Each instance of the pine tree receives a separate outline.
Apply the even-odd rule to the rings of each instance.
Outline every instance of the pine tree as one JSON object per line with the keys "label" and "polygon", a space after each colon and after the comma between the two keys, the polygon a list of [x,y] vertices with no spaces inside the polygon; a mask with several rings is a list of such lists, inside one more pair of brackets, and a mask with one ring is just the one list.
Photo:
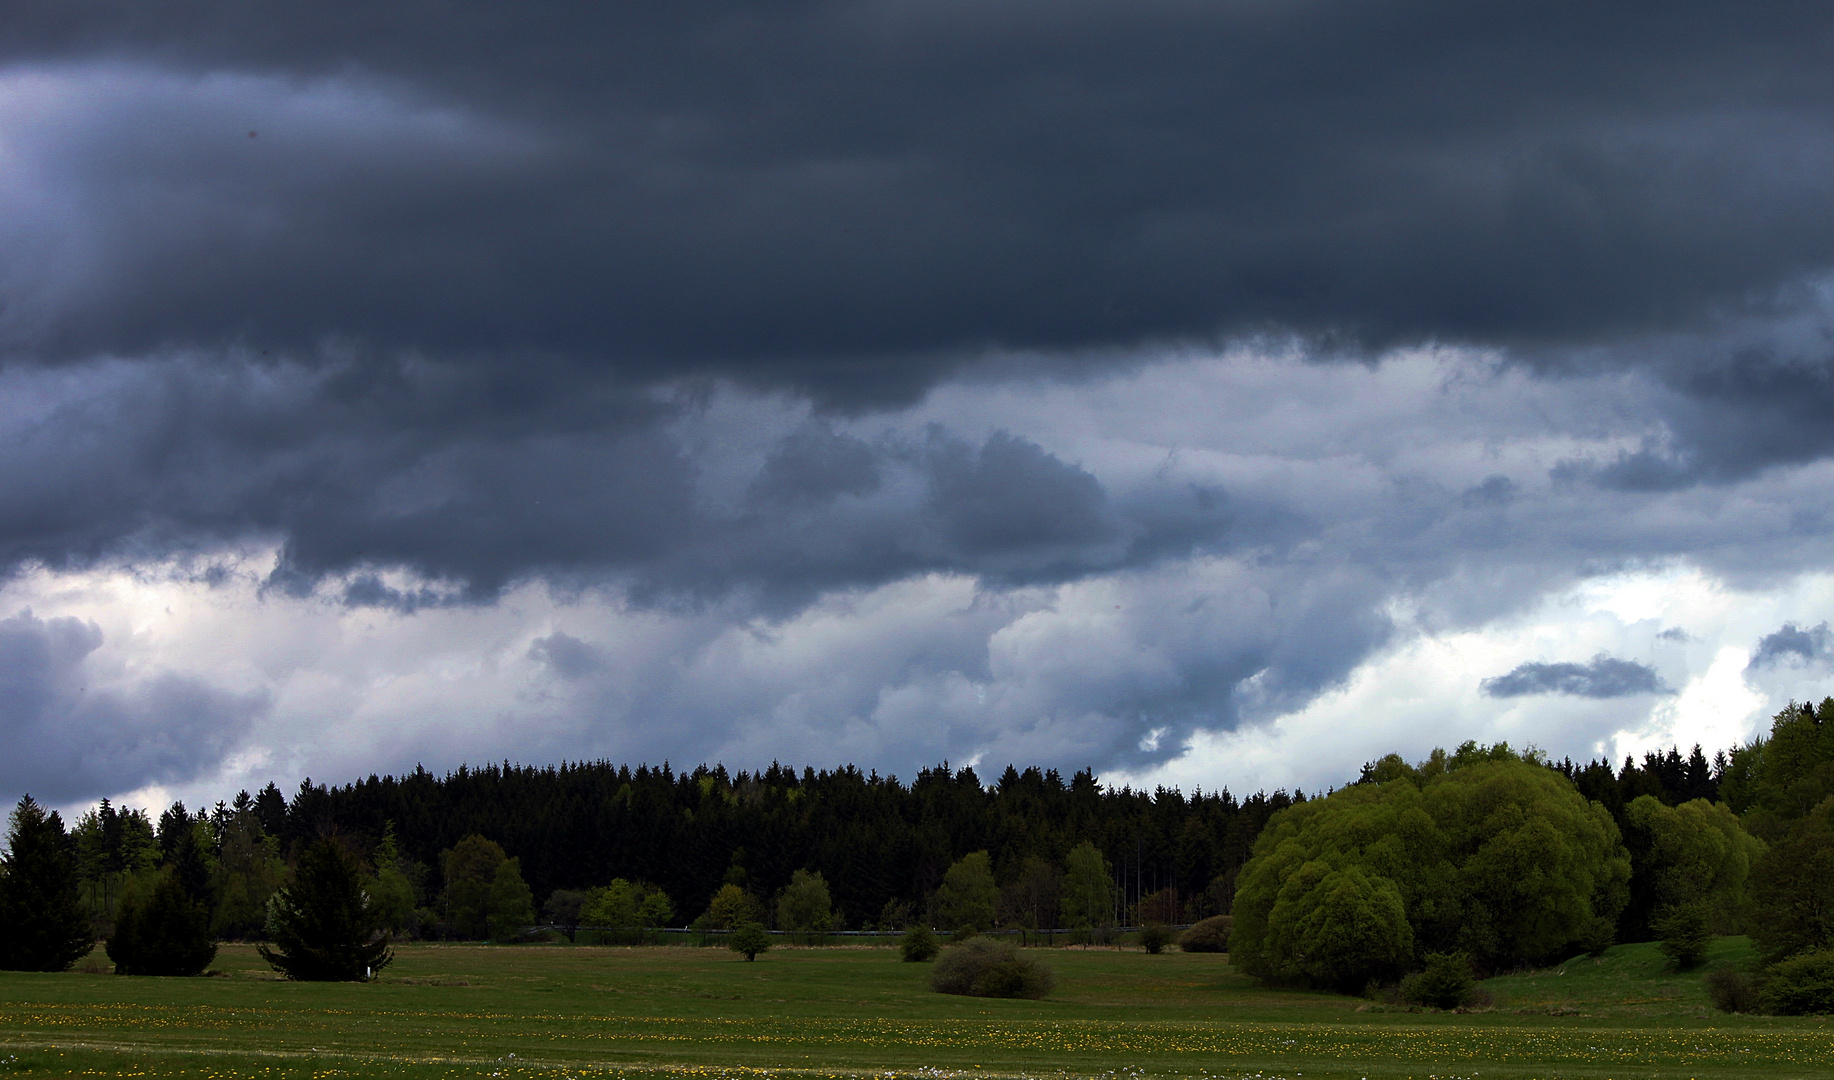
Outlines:
{"label": "pine tree", "polygon": [[292,979],[307,981],[363,981],[386,966],[393,958],[375,912],[363,888],[363,868],[337,840],[327,837],[316,841],[300,859],[293,881],[278,890],[272,903],[269,931],[275,947],[260,946],[259,952],[270,965]]}
{"label": "pine tree", "polygon": [[27,794],[12,812],[8,838],[9,852],[0,863],[0,925],[6,928],[0,939],[0,967],[11,970],[64,971],[91,950],[95,937],[80,895],[73,846],[56,811],[47,813]]}
{"label": "pine tree", "polygon": [[148,897],[130,893],[120,903],[114,929],[106,944],[107,955],[115,963],[117,975],[192,976],[202,973],[215,957],[217,947],[210,929],[210,915],[204,906],[191,897],[174,871],[162,872]]}

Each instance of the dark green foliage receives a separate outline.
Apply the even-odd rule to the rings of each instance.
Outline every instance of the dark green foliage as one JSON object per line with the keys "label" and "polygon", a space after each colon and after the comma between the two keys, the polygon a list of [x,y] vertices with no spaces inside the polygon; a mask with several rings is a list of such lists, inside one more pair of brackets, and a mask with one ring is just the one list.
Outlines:
{"label": "dark green foliage", "polygon": [[1228,953],[1234,917],[1227,915],[1218,915],[1197,922],[1183,932],[1178,941],[1179,947],[1184,952]]}
{"label": "dark green foliage", "polygon": [[206,907],[190,896],[177,873],[170,869],[159,874],[151,889],[144,894],[130,891],[120,902],[113,931],[105,946],[117,974],[148,976],[195,976],[205,971],[216,956],[217,946],[210,929],[211,917]]}
{"label": "dark green foliage", "polygon": [[1423,969],[1406,977],[1400,984],[1400,996],[1407,1002],[1439,1009],[1453,1009],[1470,1003],[1475,988],[1469,959],[1464,953],[1430,953],[1425,956]]}
{"label": "dark green foliage", "polygon": [[943,950],[930,976],[930,987],[937,992],[982,997],[1023,998],[1039,999],[1048,995],[1054,985],[1054,976],[1047,966],[1011,945],[978,938]]}
{"label": "dark green foliage", "polygon": [[940,945],[935,935],[928,926],[914,925],[907,929],[900,941],[900,945],[902,960],[906,962],[925,962],[934,960],[940,950]]}
{"label": "dark green foliage", "polygon": [[1705,984],[1708,995],[1714,1006],[1722,1012],[1745,1014],[1758,1012],[1761,1004],[1756,986],[1749,974],[1736,968],[1726,967],[1710,971],[1705,978]]}
{"label": "dark green foliage", "polygon": [[94,937],[88,913],[84,908],[78,882],[74,847],[57,812],[47,813],[27,794],[12,812],[8,837],[8,852],[0,864],[0,965],[7,970],[64,971],[92,949]]}
{"label": "dark green foliage", "polygon": [[1139,936],[1140,943],[1148,954],[1157,955],[1163,952],[1166,946],[1172,942],[1172,934],[1169,928],[1159,923],[1149,923],[1141,929]]}
{"label": "dark green foliage", "polygon": [[481,835],[473,834],[463,838],[451,849],[440,853],[445,882],[445,909],[453,934],[461,939],[476,940],[491,936],[491,899],[499,868],[508,858],[501,845]]}
{"label": "dark green foliage", "polygon": [[1713,939],[1705,905],[1700,900],[1667,908],[1652,921],[1652,928],[1659,937],[1659,948],[1679,969],[1686,970],[1699,965]]}
{"label": "dark green foliage", "polygon": [[759,922],[745,922],[733,929],[728,938],[728,948],[743,955],[747,961],[754,961],[758,955],[769,950],[771,946],[771,938],[768,932]]}
{"label": "dark green foliage", "polygon": [[301,856],[292,881],[278,890],[272,903],[269,931],[274,946],[260,945],[260,954],[273,967],[290,978],[305,981],[362,981],[393,961],[378,916],[365,897],[363,868],[338,840],[327,837],[317,841]]}
{"label": "dark green foliage", "polygon": [[1616,941],[1616,925],[1612,919],[1602,916],[1595,916],[1582,931],[1578,943],[1592,958],[1602,957]]}
{"label": "dark green foliage", "polygon": [[[487,837],[520,859],[522,876],[539,898],[559,889],[588,890],[614,879],[653,882],[670,896],[683,919],[696,917],[735,868],[746,875],[736,882],[756,896],[775,898],[799,868],[824,875],[834,907],[859,923],[897,902],[911,914],[877,921],[898,928],[926,908],[949,866],[973,851],[988,850],[997,884],[1028,880],[996,914],[999,924],[1059,926],[1058,876],[1070,851],[1087,840],[1111,863],[1127,862],[1130,882],[1179,882],[1180,920],[1226,913],[1233,879],[1267,818],[1302,797],[1284,791],[1239,798],[1225,791],[1134,790],[1104,787],[1089,770],[1070,775],[1037,768],[1005,770],[994,785],[970,769],[928,768],[902,780],[849,768],[823,772],[776,766],[752,773],[705,766],[689,771],[588,762],[548,767],[494,765],[437,775],[420,770],[335,786],[303,781],[289,803],[271,790],[251,800],[264,824],[278,817],[279,851],[299,851],[327,827],[334,827],[361,851],[381,840],[386,822],[395,821],[403,865],[434,866],[435,881],[417,902],[434,908],[435,923],[460,914],[436,898],[442,887],[440,854],[472,835]],[[489,931],[484,925],[471,918],[466,931],[481,937]]]}
{"label": "dark green foliage", "polygon": [[1753,869],[1751,888],[1752,910],[1751,935],[1766,960],[1774,961],[1807,951],[1834,947],[1834,800],[1830,800],[1810,815],[1791,824]]}
{"label": "dark green foliage", "polygon": [[1772,964],[1765,972],[1760,996],[1767,1012],[1784,1015],[1815,1015],[1834,1014],[1834,949],[1820,949]]}

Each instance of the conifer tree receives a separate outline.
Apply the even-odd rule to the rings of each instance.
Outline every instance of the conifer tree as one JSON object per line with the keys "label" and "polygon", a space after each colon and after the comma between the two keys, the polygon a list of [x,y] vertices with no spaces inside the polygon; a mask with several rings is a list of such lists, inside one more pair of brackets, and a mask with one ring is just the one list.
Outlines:
{"label": "conifer tree", "polygon": [[260,946],[259,952],[270,965],[292,979],[304,981],[362,981],[372,976],[393,960],[376,913],[363,888],[363,868],[335,838],[325,837],[315,842],[300,859],[293,881],[278,890],[272,903],[269,930],[274,947]]}
{"label": "conifer tree", "polygon": [[95,937],[80,896],[74,848],[56,811],[47,814],[28,794],[21,798],[11,816],[7,854],[0,864],[0,965],[8,970],[63,971],[91,950]]}
{"label": "conifer tree", "polygon": [[191,897],[176,873],[170,870],[161,873],[148,896],[130,893],[120,902],[114,929],[106,944],[107,955],[115,964],[117,975],[191,976],[201,974],[215,957],[217,947],[210,929],[210,915],[205,906]]}

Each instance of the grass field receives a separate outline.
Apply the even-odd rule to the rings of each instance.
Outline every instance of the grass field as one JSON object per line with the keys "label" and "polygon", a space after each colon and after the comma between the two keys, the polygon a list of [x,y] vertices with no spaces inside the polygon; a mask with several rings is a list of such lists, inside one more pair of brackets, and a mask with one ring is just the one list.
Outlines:
{"label": "grass field", "polygon": [[[1222,956],[1059,949],[1041,952],[1058,973],[1058,991],[1042,1002],[949,998],[926,990],[927,965],[901,964],[887,948],[777,949],[749,964],[721,950],[409,945],[379,981],[364,985],[293,984],[273,979],[250,947],[224,946],[217,961],[221,976],[191,979],[128,978],[81,970],[55,975],[0,973],[0,1074],[217,1077],[670,1075],[679,1077],[990,1076],[1134,1078],[1482,1078],[1553,1077],[1774,1078],[1834,1076],[1834,1024],[1826,1020],[1729,1017],[1708,1010],[1698,974],[1673,976],[1650,946],[1618,947],[1601,960],[1577,959],[1558,969],[1491,980],[1496,1008],[1473,1014],[1413,1013],[1327,995],[1266,990],[1235,974]],[[1712,962],[1736,961],[1744,944],[1721,941]]]}

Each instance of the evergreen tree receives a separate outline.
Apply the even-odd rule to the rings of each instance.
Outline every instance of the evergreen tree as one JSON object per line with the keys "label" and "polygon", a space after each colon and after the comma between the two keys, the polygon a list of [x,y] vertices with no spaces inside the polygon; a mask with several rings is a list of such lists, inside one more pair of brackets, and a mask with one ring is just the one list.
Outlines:
{"label": "evergreen tree", "polygon": [[11,815],[7,855],[0,862],[0,925],[6,929],[0,937],[0,969],[60,972],[69,968],[93,947],[93,929],[79,890],[74,847],[57,812],[46,813],[29,795],[23,796]]}
{"label": "evergreen tree", "polygon": [[217,947],[210,930],[210,915],[203,905],[192,898],[174,871],[161,872],[147,896],[131,890],[119,905],[113,933],[106,942],[107,955],[115,964],[117,975],[192,976],[202,973],[215,957]]}
{"label": "evergreen tree", "polygon": [[260,945],[260,954],[270,965],[292,979],[307,981],[360,981],[371,977],[393,960],[385,935],[364,891],[362,865],[336,840],[327,836],[315,842],[300,859],[293,881],[278,890],[271,906],[269,933],[275,946]]}

